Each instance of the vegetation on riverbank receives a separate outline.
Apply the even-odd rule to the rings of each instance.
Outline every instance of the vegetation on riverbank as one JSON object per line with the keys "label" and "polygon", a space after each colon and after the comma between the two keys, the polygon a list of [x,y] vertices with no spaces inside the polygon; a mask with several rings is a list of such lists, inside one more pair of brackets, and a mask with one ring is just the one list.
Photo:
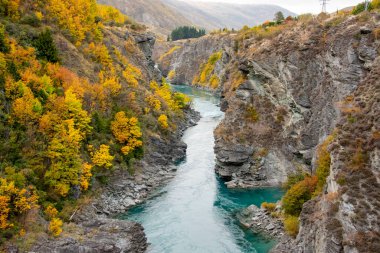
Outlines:
{"label": "vegetation on riverbank", "polygon": [[[118,29],[137,32],[144,29],[114,8],[97,4],[95,0],[42,0],[36,1],[12,0],[0,2],[1,21],[0,28],[0,195],[0,230],[1,242],[8,241],[13,238],[17,241],[36,232],[48,232],[55,237],[61,235],[63,222],[71,215],[68,210],[74,210],[78,199],[91,189],[93,184],[102,184],[115,168],[127,168],[131,160],[143,157],[149,135],[165,135],[167,128],[175,128],[175,122],[183,116],[183,111],[191,101],[183,94],[172,92],[167,84],[162,85],[149,78],[142,53],[134,41],[130,39],[123,45],[115,43]],[[40,213],[50,223],[42,228],[32,226],[27,218],[30,213]]]}

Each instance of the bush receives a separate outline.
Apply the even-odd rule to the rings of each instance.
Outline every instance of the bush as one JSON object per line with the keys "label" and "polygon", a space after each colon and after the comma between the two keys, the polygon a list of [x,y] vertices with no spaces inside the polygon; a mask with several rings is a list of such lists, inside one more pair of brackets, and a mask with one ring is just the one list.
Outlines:
{"label": "bush", "polygon": [[295,237],[296,237],[299,231],[299,221],[298,217],[294,216],[289,216],[284,220],[284,224],[285,230],[290,236]]}
{"label": "bush", "polygon": [[272,203],[264,202],[261,204],[261,207],[265,209],[270,212],[274,212],[276,208],[276,203]]}
{"label": "bush", "polygon": [[[353,16],[354,15],[357,15],[364,11],[365,11],[365,3],[361,3],[357,5],[357,7],[356,5],[352,11]],[[373,9],[372,3],[368,3],[368,9],[369,11]]]}
{"label": "bush", "polygon": [[41,21],[34,13],[30,15],[26,15],[21,18],[20,23],[29,25],[34,27],[38,27],[41,26]]}
{"label": "bush", "polygon": [[318,178],[318,183],[317,188],[315,194],[316,195],[322,192],[323,186],[325,185],[327,177],[328,177],[330,173],[331,157],[329,152],[328,149],[329,144],[333,141],[334,137],[335,136],[331,135],[326,138],[326,139],[319,147],[317,151],[317,157],[318,155],[317,163],[316,174]]}
{"label": "bush", "polygon": [[198,38],[205,35],[206,34],[206,30],[204,29],[198,29],[194,27],[184,26],[183,27],[179,27],[172,31],[171,36],[172,41],[181,40],[181,39]]}
{"label": "bush", "polygon": [[3,25],[1,23],[0,26],[0,52],[4,53],[8,53],[10,50],[10,48],[7,41],[5,37],[5,29]]}
{"label": "bush", "polygon": [[251,121],[254,122],[258,122],[260,118],[260,116],[256,109],[252,106],[248,108],[246,112],[246,118]]}
{"label": "bush", "polygon": [[37,56],[38,58],[46,60],[50,62],[54,62],[54,63],[59,61],[58,52],[58,51],[54,42],[51,31],[48,29],[46,30],[40,34],[33,44],[34,44],[34,46],[37,50]]}
{"label": "bush", "polygon": [[377,9],[380,8],[380,0],[372,0],[371,4],[373,8],[373,9]]}
{"label": "bush", "polygon": [[283,208],[286,214],[294,216],[298,216],[301,213],[303,204],[312,198],[314,192],[316,188],[319,179],[315,176],[312,177],[307,177],[303,180],[292,186],[286,193],[282,200],[283,204]]}
{"label": "bush", "polygon": [[297,171],[297,172],[289,174],[287,180],[283,185],[284,188],[286,189],[290,189],[292,186],[301,181],[304,180],[306,175],[300,170]]}

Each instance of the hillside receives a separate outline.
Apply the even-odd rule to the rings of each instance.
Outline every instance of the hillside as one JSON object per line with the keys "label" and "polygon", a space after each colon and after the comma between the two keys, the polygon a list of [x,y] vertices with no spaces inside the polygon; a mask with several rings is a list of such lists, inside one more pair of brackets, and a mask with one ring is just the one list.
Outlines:
{"label": "hillside", "polygon": [[272,20],[276,12],[281,11],[284,13],[285,17],[289,15],[296,15],[281,7],[272,5],[245,5],[221,3],[210,3],[190,2],[174,0],[100,0],[101,3],[105,3],[114,6],[129,16],[142,23],[151,26],[153,30],[163,34],[169,34],[171,30],[179,26],[186,25],[193,25],[205,28],[209,31],[222,28],[232,28],[239,29],[245,25],[256,25],[267,20]]}
{"label": "hillside", "polygon": [[161,0],[177,12],[180,13],[194,24],[200,27],[203,27],[209,30],[209,31],[222,28],[235,29],[240,29],[245,25],[252,26],[260,24],[267,20],[272,20],[276,12],[282,11],[285,17],[290,15],[293,16],[297,15],[279,6],[274,5],[256,4],[235,4],[223,3],[201,2],[170,0]]}
{"label": "hillside", "polygon": [[172,175],[171,166],[185,155],[186,145],[180,140],[183,129],[194,123],[197,117],[189,108],[190,99],[181,93],[173,93],[155,68],[152,59],[152,53],[155,37],[139,24],[112,7],[97,4],[96,0],[52,0],[34,1],[23,0],[0,2],[0,218],[0,252],[144,252],[148,245],[142,226],[134,222],[112,219],[111,214],[123,213],[131,206],[144,200],[149,193]]}
{"label": "hillside", "polygon": [[116,7],[124,13],[133,18],[138,22],[147,25],[154,31],[161,34],[168,34],[175,28],[181,26],[188,25],[192,25],[193,23],[180,13],[174,10],[165,4],[160,0],[99,0],[99,2]]}

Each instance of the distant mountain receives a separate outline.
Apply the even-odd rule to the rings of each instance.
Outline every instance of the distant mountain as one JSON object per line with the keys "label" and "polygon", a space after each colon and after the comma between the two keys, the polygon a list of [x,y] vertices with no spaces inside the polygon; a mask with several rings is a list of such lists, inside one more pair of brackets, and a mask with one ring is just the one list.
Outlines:
{"label": "distant mountain", "polygon": [[147,25],[151,27],[155,31],[162,34],[168,34],[175,28],[179,26],[188,25],[193,25],[193,23],[186,18],[179,12],[173,9],[164,3],[160,0],[98,0],[99,3],[110,5],[115,7],[122,11],[122,12],[136,20],[136,21]]}
{"label": "distant mountain", "polygon": [[287,16],[295,14],[279,6],[273,5],[266,5],[217,3],[197,2],[190,2],[175,0],[98,0],[98,2],[114,6],[133,18],[137,21],[145,24],[154,28],[154,30],[162,34],[169,34],[171,30],[179,26],[188,25],[193,25],[211,30],[222,28],[233,28],[238,29],[246,25],[253,26],[261,23],[267,20],[272,20],[276,12],[281,11]]}
{"label": "distant mountain", "polygon": [[260,24],[267,20],[272,20],[276,12],[282,11],[285,16],[296,15],[288,10],[276,5],[252,4],[238,4],[222,3],[200,2],[188,2],[176,0],[161,0],[173,9],[184,16],[194,24],[201,27],[211,30],[225,27],[239,29],[246,25],[252,26]]}

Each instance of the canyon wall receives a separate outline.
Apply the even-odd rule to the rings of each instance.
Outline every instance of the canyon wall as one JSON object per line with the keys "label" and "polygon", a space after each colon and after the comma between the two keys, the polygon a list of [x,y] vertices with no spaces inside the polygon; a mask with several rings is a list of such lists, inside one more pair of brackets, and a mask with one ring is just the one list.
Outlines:
{"label": "canyon wall", "polygon": [[218,89],[222,95],[221,108],[225,113],[225,118],[215,131],[215,149],[217,160],[216,172],[225,180],[228,187],[245,188],[263,186],[280,186],[291,173],[302,171],[315,174],[318,147],[331,135],[333,140],[329,147],[331,158],[330,176],[321,195],[305,203],[300,219],[300,231],[296,240],[285,237],[273,251],[278,252],[375,252],[379,247],[379,151],[379,45],[379,33],[380,15],[376,13],[367,13],[357,16],[314,17],[306,21],[292,23],[284,26],[283,30],[264,35],[246,32],[224,35],[218,40],[210,36],[197,40],[186,42],[164,61],[159,61],[165,74],[174,69],[181,83],[189,84],[199,72],[193,70],[200,63],[205,63],[212,52],[198,45],[206,42],[211,43],[207,48],[216,48],[213,52],[221,49],[228,60],[220,62],[221,70],[217,72],[222,81]]}

